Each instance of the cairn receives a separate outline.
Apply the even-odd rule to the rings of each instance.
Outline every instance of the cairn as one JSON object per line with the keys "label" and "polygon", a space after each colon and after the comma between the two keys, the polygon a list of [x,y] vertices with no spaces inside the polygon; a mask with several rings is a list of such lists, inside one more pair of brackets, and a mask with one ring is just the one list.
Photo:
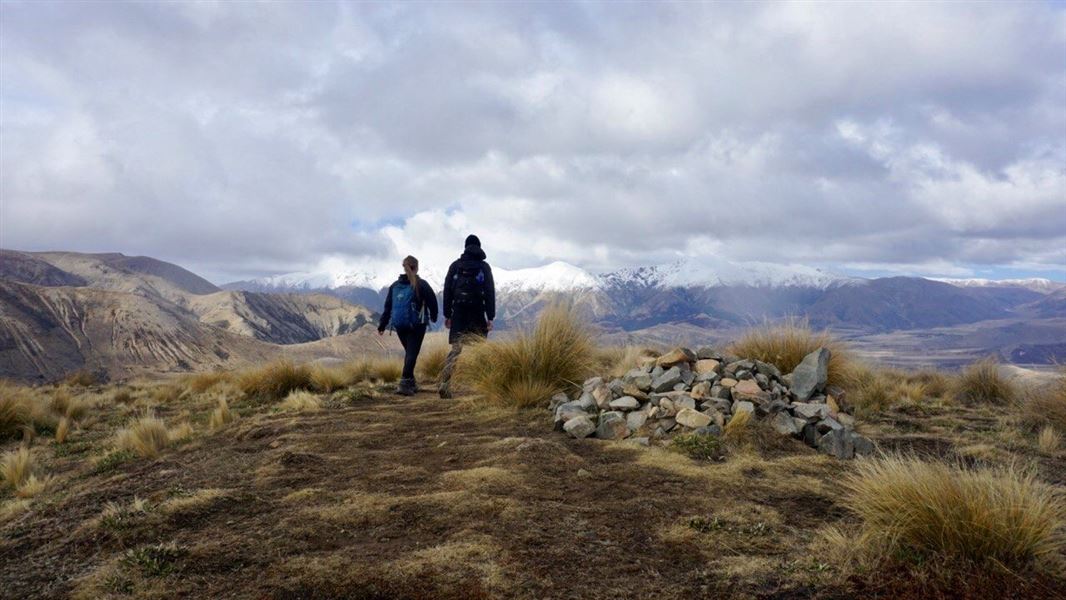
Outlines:
{"label": "cairn", "polygon": [[679,433],[720,436],[725,425],[733,415],[746,411],[758,419],[765,419],[778,433],[796,438],[826,454],[845,459],[871,454],[875,450],[872,441],[854,431],[854,419],[846,406],[844,390],[827,385],[830,350],[823,347],[807,355],[791,373],[783,374],[774,365],[757,360],[727,357],[711,348],[702,348],[695,352],[685,348],[679,348],[657,358],[647,358],[642,366],[608,382],[598,377],[585,381],[580,395],[574,400],[562,393],[553,398],[548,408],[553,411],[556,429],[577,438],[592,437],[613,440],[632,438],[645,445],[651,439],[663,439]]}

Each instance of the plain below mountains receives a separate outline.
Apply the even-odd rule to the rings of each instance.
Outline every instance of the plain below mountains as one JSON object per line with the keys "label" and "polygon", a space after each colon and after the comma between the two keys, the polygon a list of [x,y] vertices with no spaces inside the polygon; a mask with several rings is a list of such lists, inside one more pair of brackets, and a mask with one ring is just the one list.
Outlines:
{"label": "plain below mountains", "polygon": [[0,376],[22,380],[53,380],[80,369],[119,377],[143,371],[177,371],[239,366],[280,356],[316,357],[315,342],[344,336],[351,352],[375,350],[363,326],[377,319],[373,312],[330,295],[302,294],[268,294],[225,290],[176,265],[146,257],[131,257],[120,254],[84,254],[64,252],[26,253],[0,249]]}

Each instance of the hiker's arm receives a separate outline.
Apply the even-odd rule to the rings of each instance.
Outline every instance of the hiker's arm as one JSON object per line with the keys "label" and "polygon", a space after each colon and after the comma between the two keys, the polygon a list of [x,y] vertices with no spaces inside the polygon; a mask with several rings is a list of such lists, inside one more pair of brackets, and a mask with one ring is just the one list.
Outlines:
{"label": "hiker's arm", "polygon": [[383,332],[387,327],[391,318],[392,300],[392,287],[390,284],[386,297],[384,306],[378,326],[378,331]]}
{"label": "hiker's arm", "polygon": [[494,321],[496,311],[494,279],[492,273],[491,268],[486,262],[484,271],[486,277],[485,286],[485,310],[487,321]]}
{"label": "hiker's arm", "polygon": [[431,321],[435,323],[438,318],[438,302],[434,291],[428,282],[423,279],[420,282],[422,289],[422,296],[425,300],[424,301],[429,310]]}
{"label": "hiker's arm", "polygon": [[450,266],[445,279],[443,294],[443,314],[446,319],[450,320],[452,316],[452,295],[453,279],[455,268],[455,262]]}

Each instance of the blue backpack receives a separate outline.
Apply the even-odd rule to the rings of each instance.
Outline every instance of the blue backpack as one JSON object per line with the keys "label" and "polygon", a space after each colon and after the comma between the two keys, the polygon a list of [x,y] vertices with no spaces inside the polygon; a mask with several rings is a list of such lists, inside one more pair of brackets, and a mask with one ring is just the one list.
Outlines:
{"label": "blue backpack", "polygon": [[413,287],[408,283],[398,283],[392,287],[391,295],[392,299],[391,325],[395,328],[408,328],[427,323],[424,307],[420,311]]}

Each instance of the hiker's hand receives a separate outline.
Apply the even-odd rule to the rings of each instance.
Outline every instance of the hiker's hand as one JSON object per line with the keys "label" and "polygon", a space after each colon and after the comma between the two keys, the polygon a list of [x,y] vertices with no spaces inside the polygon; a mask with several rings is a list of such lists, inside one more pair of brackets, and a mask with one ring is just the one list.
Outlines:
{"label": "hiker's hand", "polygon": [[452,326],[452,319],[448,318],[446,318],[444,322],[446,328],[450,329]]}
{"label": "hiker's hand", "polygon": [[493,330],[493,322],[492,320],[488,320],[487,323],[487,331],[490,332]]}

